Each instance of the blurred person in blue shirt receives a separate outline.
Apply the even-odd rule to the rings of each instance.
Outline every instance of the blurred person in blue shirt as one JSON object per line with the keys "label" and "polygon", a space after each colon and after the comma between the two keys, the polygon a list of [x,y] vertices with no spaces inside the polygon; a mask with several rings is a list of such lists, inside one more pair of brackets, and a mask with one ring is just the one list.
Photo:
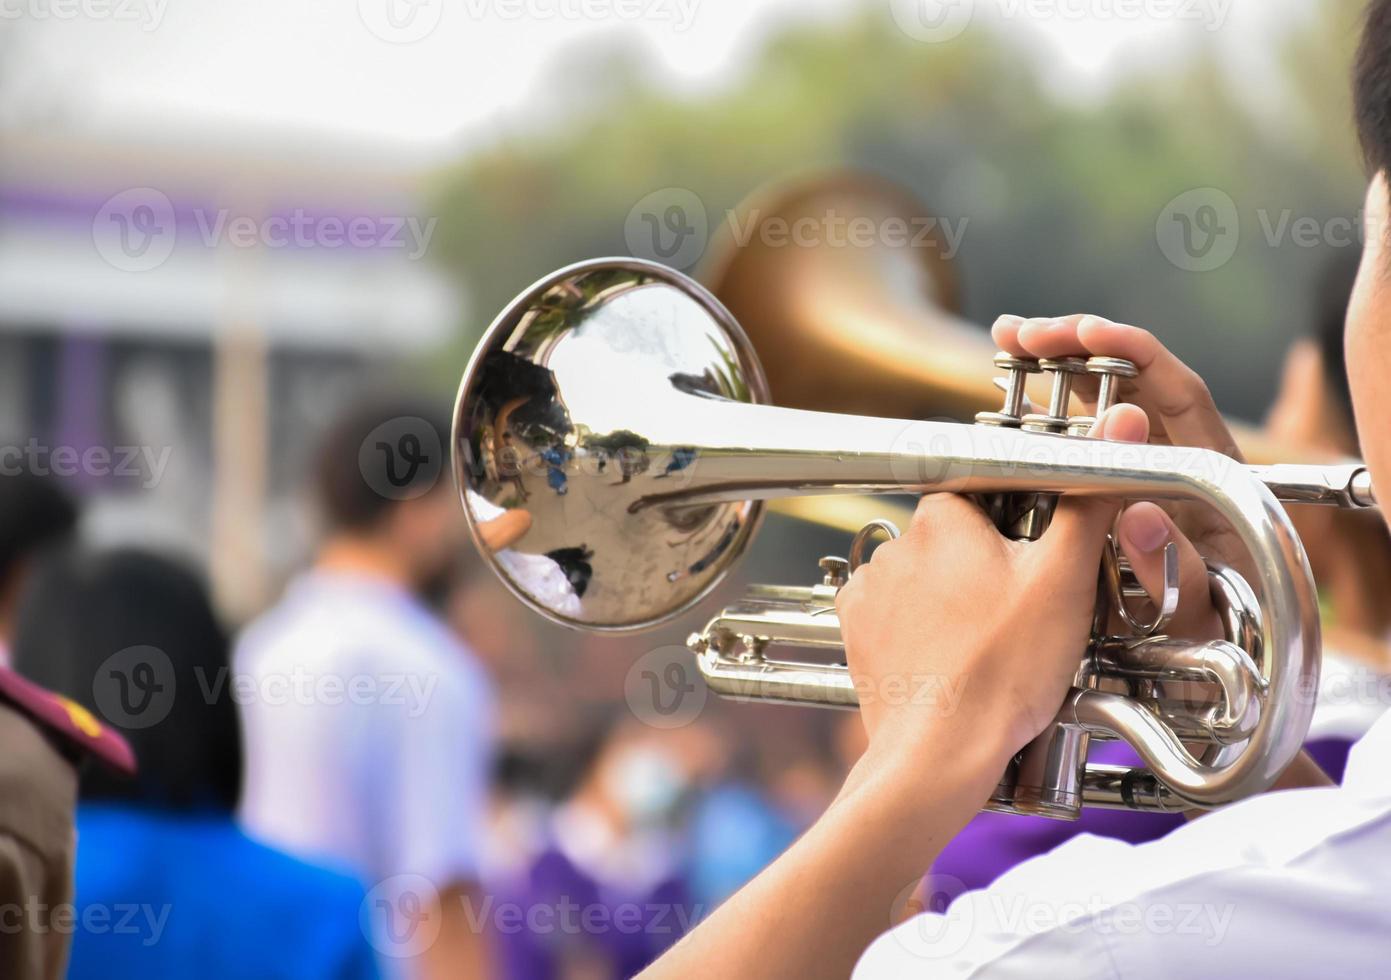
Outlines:
{"label": "blurred person in blue shirt", "polygon": [[166,559],[135,551],[92,553],[70,550],[51,556],[37,569],[20,603],[13,651],[17,670],[77,702],[122,730],[139,757],[139,776],[128,781],[94,769],[83,774],[80,789],[73,938],[69,977],[73,980],[172,977],[334,978],[365,980],[379,976],[375,957],[359,924],[364,889],[352,877],[303,862],[248,838],[232,820],[241,779],[242,751],[226,637],[197,576]]}

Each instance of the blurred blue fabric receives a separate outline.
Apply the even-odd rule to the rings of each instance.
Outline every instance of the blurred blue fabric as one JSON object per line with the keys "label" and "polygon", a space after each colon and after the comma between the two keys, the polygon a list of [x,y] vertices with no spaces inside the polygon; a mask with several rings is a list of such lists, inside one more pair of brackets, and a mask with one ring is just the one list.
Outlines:
{"label": "blurred blue fabric", "polygon": [[79,808],[74,931],[69,980],[110,980],[197,977],[201,980],[228,978],[333,978],[337,980],[375,980],[379,975],[377,960],[358,923],[364,888],[353,878],[303,862],[249,839],[226,814],[178,816],[125,806],[102,805]]}
{"label": "blurred blue fabric", "polygon": [[800,829],[778,811],[758,789],[738,782],[730,782],[716,787],[699,801],[692,815],[689,830],[690,851],[688,884],[693,900],[707,913],[754,877],[794,841]]}

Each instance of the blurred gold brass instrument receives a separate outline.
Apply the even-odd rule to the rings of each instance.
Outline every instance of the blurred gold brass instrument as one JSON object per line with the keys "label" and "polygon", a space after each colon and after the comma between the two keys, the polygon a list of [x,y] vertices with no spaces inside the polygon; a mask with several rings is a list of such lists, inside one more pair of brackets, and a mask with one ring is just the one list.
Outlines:
{"label": "blurred gold brass instrument", "polygon": [[[907,189],[882,177],[838,170],[776,182],[744,200],[714,236],[699,278],[745,329],[756,351],[779,351],[764,365],[774,403],[786,407],[888,417],[969,419],[998,405],[1000,394],[988,330],[957,315],[960,289],[939,218]],[[779,498],[770,505],[776,512],[853,533],[876,515],[887,513],[903,521],[911,511],[894,503],[840,496]],[[896,246],[872,235],[867,247],[787,246],[784,234],[804,221],[822,222],[828,216],[867,221],[879,229],[905,228]],[[1299,453],[1275,443],[1254,427],[1229,420],[1228,426],[1245,458],[1255,464],[1279,463]],[[1047,395],[1042,374],[1032,374],[1027,387],[1040,403]]]}
{"label": "blurred gold brass instrument", "polygon": [[[779,375],[778,389],[803,406],[823,395],[875,413],[893,395],[908,419],[773,407],[768,380],[742,327],[714,294],[681,273],[636,259],[602,259],[570,266],[540,280],[502,311],[476,349],[459,389],[452,434],[454,472],[475,542],[510,590],[544,617],[573,628],[604,632],[640,631],[667,622],[705,599],[750,544],[767,500],[824,495],[949,492],[976,495],[1004,533],[1031,540],[1044,532],[1059,493],[1198,502],[1216,509],[1249,551],[1248,576],[1210,561],[1209,581],[1226,629],[1224,640],[1186,640],[1163,633],[1177,605],[1177,555],[1166,554],[1166,588],[1148,616],[1135,612],[1145,595],[1112,546],[1104,563],[1092,636],[1055,723],[1015,758],[987,808],[1070,819],[1086,805],[1149,811],[1216,806],[1266,790],[1300,750],[1312,714],[1320,654],[1319,615],[1306,556],[1281,501],[1359,508],[1376,504],[1362,465],[1249,467],[1209,450],[1117,444],[1081,437],[1091,422],[1069,414],[1071,384],[1080,373],[1099,377],[1103,409],[1134,366],[1111,358],[1030,362],[997,355],[992,364],[1006,375],[1004,401],[969,424],[912,421],[913,416],[979,406],[981,372],[953,352],[981,344],[924,296],[950,303],[950,279],[915,256],[844,248],[843,262],[863,267],[837,277],[825,250],[796,248],[771,258],[752,248],[716,267],[716,287],[729,296],[763,294],[765,353],[798,367]],[[851,708],[875,693],[858,690],[845,665],[808,659],[842,648],[833,599],[876,536],[898,533],[888,521],[873,521],[856,534],[848,558],[823,558],[818,584],[757,587],[716,616],[689,644],[708,686],[725,697]],[[932,384],[908,330],[913,295],[922,321],[950,332],[942,360],[955,364]],[[775,326],[804,287],[818,299],[807,315],[826,325],[817,336],[777,334]],[[1141,768],[1086,764],[1092,737],[1126,740],[1145,763]],[[487,548],[479,526],[507,511],[524,513],[524,534],[504,548]],[[1040,372],[1052,382],[1044,411],[1026,411],[1024,382]],[[857,194],[852,180],[843,207],[894,208],[893,194]],[[807,264],[801,276],[773,269],[775,261]],[[872,394],[851,383],[857,370]]]}

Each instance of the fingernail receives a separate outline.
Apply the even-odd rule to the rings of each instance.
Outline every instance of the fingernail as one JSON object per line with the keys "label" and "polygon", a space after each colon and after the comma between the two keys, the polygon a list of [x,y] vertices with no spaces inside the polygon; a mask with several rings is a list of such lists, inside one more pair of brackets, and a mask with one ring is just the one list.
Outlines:
{"label": "fingernail", "polygon": [[1147,509],[1131,514],[1127,522],[1125,535],[1129,544],[1142,553],[1150,553],[1159,549],[1169,540],[1170,534],[1168,524],[1160,513],[1154,510]]}

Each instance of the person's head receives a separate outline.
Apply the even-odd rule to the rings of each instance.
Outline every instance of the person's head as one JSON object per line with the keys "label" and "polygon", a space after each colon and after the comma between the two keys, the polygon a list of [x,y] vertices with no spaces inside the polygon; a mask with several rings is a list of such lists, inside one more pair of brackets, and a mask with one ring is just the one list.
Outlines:
{"label": "person's head", "polygon": [[1391,385],[1386,381],[1391,375],[1391,244],[1388,240],[1391,203],[1388,199],[1388,175],[1391,171],[1391,0],[1372,0],[1367,11],[1364,31],[1355,64],[1353,100],[1358,136],[1370,177],[1365,210],[1365,246],[1348,313],[1345,346],[1348,373],[1361,447],[1372,473],[1374,485],[1391,488]]}
{"label": "person's head", "polygon": [[419,587],[433,582],[446,571],[465,543],[464,519],[449,478],[446,455],[449,426],[430,405],[407,397],[360,402],[336,421],[320,443],[315,461],[314,480],[318,503],[329,540],[347,540],[364,543],[392,556]]}
{"label": "person's head", "polygon": [[134,550],[95,552],[72,548],[51,553],[36,565],[17,608],[14,650],[15,668],[34,681],[74,701],[120,732],[130,743],[139,763],[139,775],[130,781],[90,766],[82,776],[81,795],[84,801],[122,801],[167,810],[234,809],[240,788],[242,757],[240,729],[229,670],[227,637],[217,620],[202,582],[190,571],[166,559]]}
{"label": "person's head", "polygon": [[52,480],[25,472],[0,475],[0,643],[7,642],[12,631],[14,608],[28,570],[39,553],[69,537],[76,523],[78,514],[75,504]]}

